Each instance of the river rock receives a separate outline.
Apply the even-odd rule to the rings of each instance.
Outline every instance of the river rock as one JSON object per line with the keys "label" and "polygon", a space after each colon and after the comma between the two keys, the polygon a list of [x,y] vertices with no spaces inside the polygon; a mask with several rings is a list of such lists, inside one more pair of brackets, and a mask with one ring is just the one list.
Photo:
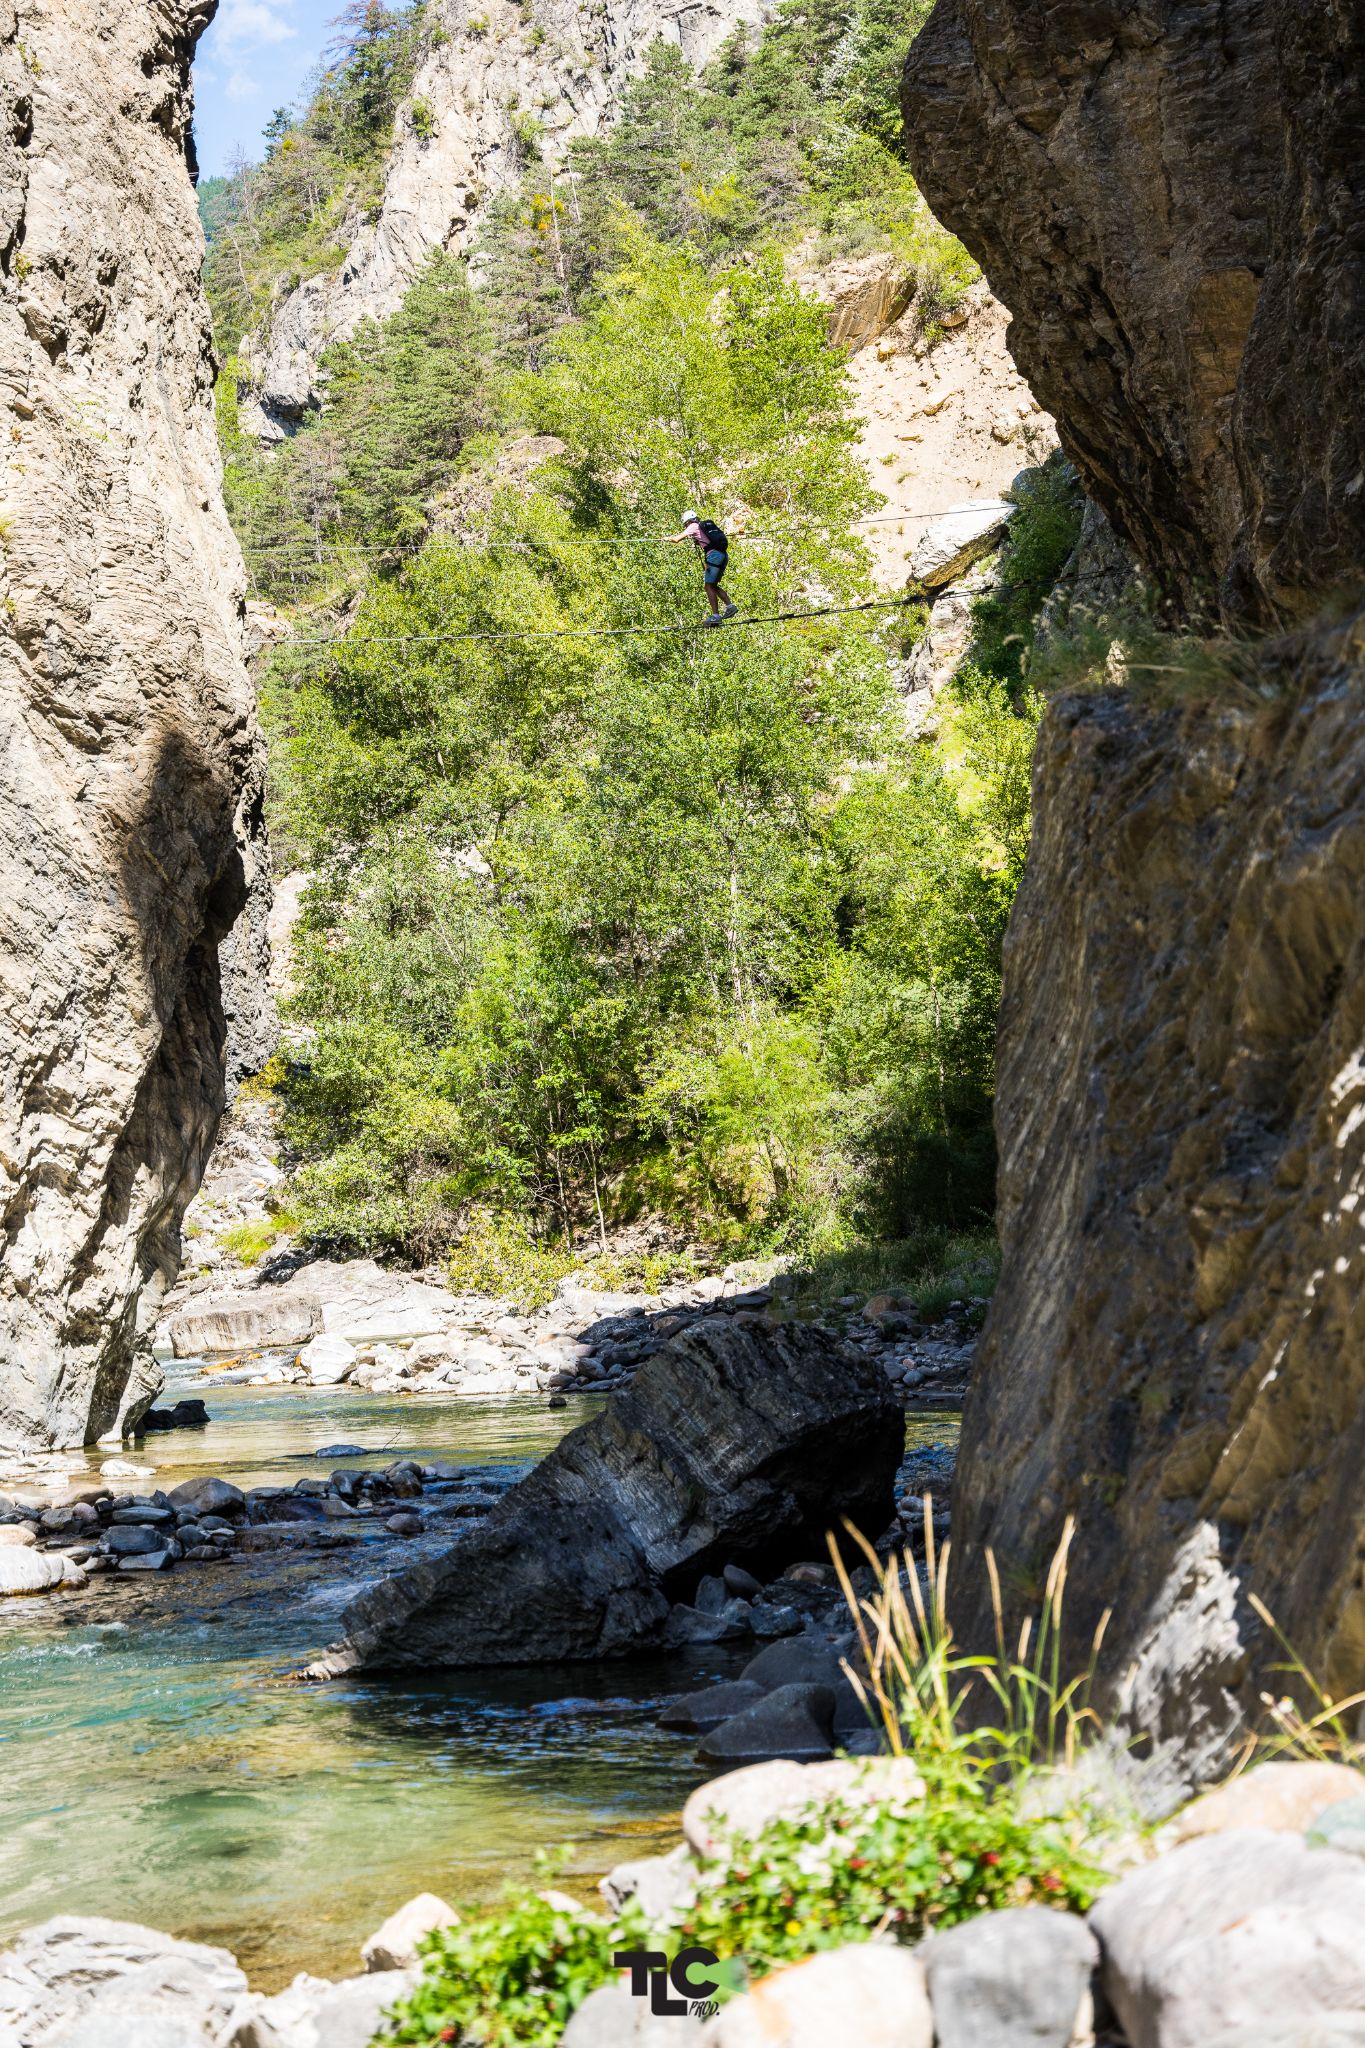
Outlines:
{"label": "river rock", "polygon": [[600,1882],[599,1889],[614,1912],[619,1912],[628,1899],[636,1899],[650,1926],[658,1926],[678,1912],[696,1893],[697,1869],[685,1844],[681,1844],[667,1855],[637,1859],[614,1866]]}
{"label": "river rock", "polygon": [[873,1363],[802,1323],[772,1329],[715,1316],[674,1337],[599,1414],[564,1437],[544,1461],[449,1549],[363,1593],[343,1615],[348,1639],[314,1668],[318,1677],[363,1665],[437,1664],[467,1666],[620,1655],[659,1643],[671,1602],[737,1551],[772,1567],[811,1551],[843,1516],[880,1532],[890,1519],[903,1433],[902,1413]]}
{"label": "river rock", "polygon": [[833,1689],[846,1682],[839,1654],[827,1645],[807,1640],[786,1640],[769,1644],[745,1665],[740,1675],[743,1680],[761,1687],[766,1691],[795,1684],[819,1684]]}
{"label": "river rock", "polygon": [[122,1558],[153,1554],[166,1549],[167,1533],[161,1529],[135,1523],[127,1526],[111,1526],[101,1538],[101,1546],[108,1554]]}
{"label": "river rock", "polygon": [[298,1354],[298,1362],[305,1370],[311,1383],[320,1386],[339,1384],[348,1378],[357,1365],[357,1354],[351,1343],[338,1336],[319,1335],[306,1344]]}
{"label": "river rock", "polygon": [[765,1697],[765,1688],[749,1681],[740,1680],[706,1687],[670,1702],[657,1717],[657,1726],[683,1732],[705,1734]]}
{"label": "river rock", "polygon": [[[186,1508],[194,1510],[201,1520],[214,1517],[236,1520],[246,1512],[246,1496],[242,1490],[230,1482],[210,1475],[185,1481],[170,1490],[166,1496],[174,1509]],[[213,1526],[209,1520],[205,1526]]]}
{"label": "river rock", "polygon": [[139,1427],[139,1433],[155,1433],[184,1428],[202,1428],[208,1426],[209,1418],[204,1400],[196,1398],[184,1398],[167,1409],[150,1408],[142,1418]]}
{"label": "river rock", "polygon": [[648,1997],[635,1997],[628,1982],[614,1982],[594,1990],[572,2016],[560,2040],[560,2048],[695,2048],[702,2035],[702,2021],[690,2013],[653,2016]]}
{"label": "river rock", "polygon": [[[175,1938],[138,1925],[93,1917],[60,1916],[26,1932],[0,1959],[0,2039],[7,2025],[20,2042],[46,2048],[144,2048],[164,2037],[178,2048],[195,2048],[216,2040],[247,1991],[247,1980],[228,1952]],[[178,2038],[166,2030],[180,2028]]]}
{"label": "river rock", "polygon": [[0,1549],[0,1595],[37,1593],[44,1592],[61,1583],[64,1575],[64,1561],[59,1555],[39,1552],[31,1548],[6,1546]]}
{"label": "river rock", "polygon": [[662,1648],[677,1648],[745,1639],[750,1633],[746,1618],[742,1621],[733,1615],[701,1611],[685,1604],[678,1604],[670,1610],[661,1639]]}
{"label": "river rock", "polygon": [[386,1972],[405,1968],[417,1961],[417,1945],[427,1934],[459,1924],[459,1915],[444,1900],[426,1891],[411,1899],[387,1918],[362,1946],[361,1954],[367,1972]]}
{"label": "river rock", "polygon": [[760,1980],[749,1993],[726,2004],[702,2033],[703,2048],[934,2048],[934,2023],[922,1963],[905,1949],[873,1940],[819,1953]]}
{"label": "river rock", "polygon": [[1187,1843],[1130,1874],[1102,1895],[1089,1916],[1103,1953],[1103,1984],[1132,2048],[1204,2048],[1218,2033],[1238,2026],[1268,2029],[1340,2009],[1365,2012],[1365,1866],[1355,1857],[1309,1846],[1297,1835],[1262,1829],[1213,1834]]}
{"label": "river rock", "polygon": [[779,1687],[705,1735],[697,1750],[698,1760],[709,1765],[743,1766],[783,1757],[800,1762],[826,1760],[832,1753],[835,1696],[830,1688],[816,1684],[792,1684]]}
{"label": "river rock", "polygon": [[1365,1775],[1331,1761],[1277,1760],[1254,1767],[1218,1789],[1194,1801],[1176,1818],[1175,1839],[1183,1841],[1236,1828],[1268,1828],[1305,1834],[1324,1811],[1339,1802],[1365,1800]]}
{"label": "river rock", "polygon": [[36,1532],[29,1524],[19,1523],[0,1526],[0,1548],[29,1548],[36,1544],[37,1540]]}
{"label": "river rock", "polygon": [[805,1764],[778,1760],[741,1768],[696,1789],[684,1803],[682,1830],[689,1848],[702,1859],[715,1855],[729,1833],[754,1837],[773,1820],[794,1818],[814,1807],[833,1804],[846,1809],[888,1805],[902,1810],[921,1801],[925,1784],[912,1758],[843,1759]]}
{"label": "river rock", "polygon": [[1091,1981],[1098,1959],[1098,1943],[1082,1918],[1033,1906],[986,1913],[929,1937],[915,1952],[925,1968],[934,2017],[936,2048],[1062,2048],[1091,2035]]}

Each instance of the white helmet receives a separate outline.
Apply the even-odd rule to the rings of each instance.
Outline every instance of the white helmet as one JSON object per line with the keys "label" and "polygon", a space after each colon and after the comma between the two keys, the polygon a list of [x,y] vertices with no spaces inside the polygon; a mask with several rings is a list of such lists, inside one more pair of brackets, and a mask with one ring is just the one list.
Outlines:
{"label": "white helmet", "polygon": [[682,515],[682,524],[685,528],[688,524],[699,523],[699,516],[695,511],[689,510]]}

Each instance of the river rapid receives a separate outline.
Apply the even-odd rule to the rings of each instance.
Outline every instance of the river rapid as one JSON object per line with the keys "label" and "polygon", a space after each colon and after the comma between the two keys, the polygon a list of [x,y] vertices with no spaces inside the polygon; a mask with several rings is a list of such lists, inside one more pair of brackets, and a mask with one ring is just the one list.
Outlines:
{"label": "river rapid", "polygon": [[[230,1947],[258,1986],[275,1989],[302,1968],[334,1977],[357,1969],[359,1944],[392,1909],[423,1888],[457,1903],[485,1899],[531,1875],[537,1850],[572,1844],[563,1872],[580,1892],[617,1860],[672,1844],[680,1802],[703,1776],[685,1740],[653,1726],[662,1703],[690,1685],[737,1672],[752,1645],[619,1663],[417,1678],[409,1674],[305,1688],[280,1681],[336,1634],[339,1611],[361,1586],[413,1556],[416,1545],[383,1538],[292,1558],[94,1580],[86,1594],[0,1602],[0,1936],[61,1912],[106,1913]],[[331,1469],[315,1452],[339,1440],[367,1447],[374,1465],[404,1454],[451,1460],[494,1486],[516,1479],[601,1403],[584,1397],[551,1411],[541,1399],[396,1401],[362,1394],[239,1387],[212,1390],[209,1429],[148,1438],[135,1457],[156,1475],[123,1483],[142,1491],[210,1471],[244,1486],[281,1484]],[[952,1440],[956,1418],[930,1416],[911,1426],[926,1443]],[[168,1386],[167,1402],[203,1383]]]}

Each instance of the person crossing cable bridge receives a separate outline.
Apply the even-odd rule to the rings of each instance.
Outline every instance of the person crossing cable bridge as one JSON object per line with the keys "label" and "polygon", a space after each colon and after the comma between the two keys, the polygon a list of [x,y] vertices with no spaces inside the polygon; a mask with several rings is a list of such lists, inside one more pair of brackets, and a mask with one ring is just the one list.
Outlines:
{"label": "person crossing cable bridge", "polygon": [[691,540],[702,554],[704,562],[704,590],[710,612],[702,621],[703,626],[719,628],[724,619],[735,617],[738,607],[729,599],[722,582],[728,559],[728,542],[725,533],[717,523],[692,511],[683,514],[682,531],[667,538],[669,545]]}

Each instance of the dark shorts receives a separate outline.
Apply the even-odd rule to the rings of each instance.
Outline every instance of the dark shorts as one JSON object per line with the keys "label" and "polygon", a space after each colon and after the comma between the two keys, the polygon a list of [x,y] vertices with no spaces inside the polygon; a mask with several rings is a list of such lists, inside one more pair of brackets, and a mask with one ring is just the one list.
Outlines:
{"label": "dark shorts", "polygon": [[721,583],[728,561],[728,553],[718,549],[708,549],[705,553],[704,585],[709,586],[716,586]]}

